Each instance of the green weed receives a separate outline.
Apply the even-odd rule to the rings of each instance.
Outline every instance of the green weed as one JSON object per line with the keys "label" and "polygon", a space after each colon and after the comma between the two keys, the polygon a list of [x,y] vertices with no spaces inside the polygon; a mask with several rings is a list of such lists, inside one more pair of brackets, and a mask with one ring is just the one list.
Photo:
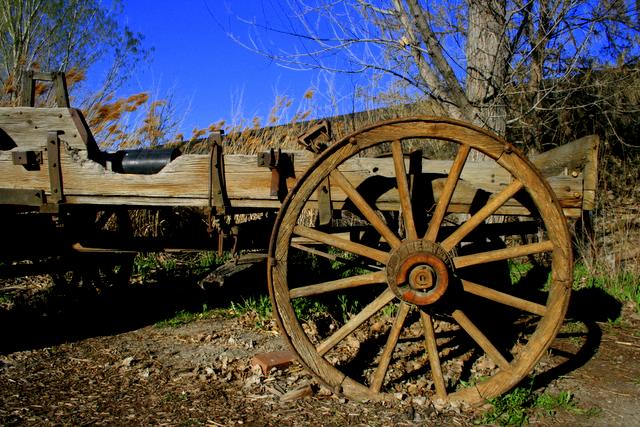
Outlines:
{"label": "green weed", "polygon": [[479,419],[475,420],[476,424],[497,424],[503,426],[520,426],[527,423],[529,418],[530,414],[536,411],[541,411],[547,416],[554,415],[558,410],[562,410],[574,413],[586,415],[593,415],[597,413],[597,409],[592,409],[586,410],[578,407],[572,393],[568,391],[562,391],[557,394],[546,393],[538,394],[532,390],[533,380],[528,387],[519,387],[504,395],[496,398],[489,401],[494,407]]}
{"label": "green weed", "polygon": [[174,314],[174,316],[168,319],[163,320],[155,324],[158,327],[176,327],[193,322],[193,321],[211,317],[215,312],[215,310],[210,310],[206,304],[203,304],[201,311],[197,312],[190,312],[185,310],[181,310]]}
{"label": "green weed", "polygon": [[166,254],[158,253],[138,253],[134,260],[134,274],[140,276],[143,280],[149,277],[153,273],[159,271],[171,271],[176,269],[178,265],[176,259]]}
{"label": "green weed", "polygon": [[623,301],[630,301],[636,304],[636,309],[640,314],[640,274],[632,271],[617,271],[612,274],[604,270],[592,269],[588,269],[582,262],[575,265],[573,289],[596,288],[601,289],[618,300]]}
{"label": "green weed", "polygon": [[219,256],[217,252],[209,251],[204,252],[199,252],[196,259],[196,267],[203,269],[209,269],[216,266],[221,265],[228,261],[231,257],[231,252],[224,252]]}
{"label": "green weed", "polygon": [[569,411],[577,411],[578,409],[573,398],[573,393],[566,391],[561,391],[560,393],[553,395],[555,394],[544,393],[538,396],[535,401],[535,407],[536,407],[544,411],[548,415],[552,415],[556,413],[558,409],[561,409]]}
{"label": "green weed", "polygon": [[161,258],[160,261],[160,265],[163,270],[167,271],[171,271],[177,268],[177,261],[173,258]]}
{"label": "green weed", "polygon": [[578,346],[582,345],[586,336],[588,332],[588,329],[583,322],[577,321],[567,321],[562,325],[561,329],[561,333],[566,334],[570,342],[575,345]]}
{"label": "green weed", "polygon": [[358,256],[352,253],[333,248],[329,248],[329,253],[337,258],[331,261],[331,270],[338,273],[341,278],[343,278],[370,273],[370,271],[357,265],[354,265],[350,262],[357,260]]}
{"label": "green weed", "polygon": [[171,254],[165,253],[141,253],[137,254],[134,260],[134,265],[133,274],[137,276],[143,281],[158,273],[163,273],[172,272],[180,268],[183,270],[194,271],[210,270],[214,267],[222,264],[230,258],[230,253],[225,253],[219,256],[216,252],[207,251],[198,253],[187,257],[177,257]]}
{"label": "green weed", "polygon": [[562,410],[576,414],[591,416],[597,415],[601,410],[597,408],[591,408],[587,409],[581,408],[576,404],[573,394],[568,391],[562,391],[557,394],[544,393],[536,398],[535,406],[546,413],[546,415],[554,415],[558,410]]}
{"label": "green weed", "polygon": [[484,414],[482,418],[476,421],[480,424],[497,424],[503,426],[520,426],[524,424],[528,421],[528,412],[535,402],[535,396],[531,387],[518,387],[509,393],[493,399],[488,402],[494,406],[491,410]]}
{"label": "green weed", "polygon": [[13,303],[13,299],[11,296],[7,295],[0,295],[0,306],[11,306]]}
{"label": "green weed", "polygon": [[620,326],[623,324],[623,320],[622,316],[618,316],[617,318],[613,319],[608,319],[607,322],[608,325],[614,327]]}
{"label": "green weed", "polygon": [[312,319],[321,313],[325,313],[328,311],[328,307],[324,304],[318,301],[303,297],[292,300],[292,305],[297,318],[302,320],[307,321]]}
{"label": "green weed", "polygon": [[517,285],[527,274],[533,267],[533,264],[529,262],[516,262],[512,260],[509,260],[509,271],[511,283],[513,285]]}
{"label": "green weed", "polygon": [[157,258],[157,254],[153,253],[147,254],[138,253],[135,257],[134,262],[133,274],[141,277],[142,281],[149,277],[151,273],[157,269],[159,264]]}
{"label": "green weed", "polygon": [[242,303],[230,302],[230,311],[237,316],[241,316],[250,313],[256,314],[258,326],[260,326],[266,321],[271,319],[272,313],[272,309],[271,302],[268,296],[263,295],[256,298],[250,297],[242,300]]}
{"label": "green weed", "polygon": [[381,310],[382,315],[386,317],[390,317],[395,316],[397,312],[398,306],[397,304],[388,304]]}
{"label": "green weed", "polygon": [[350,316],[358,312],[362,309],[361,303],[357,299],[349,298],[345,295],[339,295],[338,298],[340,313],[339,313],[342,319],[345,323],[349,320]]}

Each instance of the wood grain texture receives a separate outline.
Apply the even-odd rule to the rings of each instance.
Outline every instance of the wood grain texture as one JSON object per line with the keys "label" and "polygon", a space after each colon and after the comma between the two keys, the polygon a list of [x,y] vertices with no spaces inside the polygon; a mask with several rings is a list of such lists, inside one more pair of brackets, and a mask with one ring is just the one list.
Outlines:
{"label": "wood grain texture", "polygon": [[498,261],[539,253],[550,251],[554,249],[554,244],[550,241],[543,241],[540,242],[516,246],[472,254],[454,257],[453,261],[456,268],[462,268],[480,264],[488,263]]}
{"label": "wood grain texture", "polygon": [[[182,155],[155,175],[135,175],[114,173],[89,158],[97,150],[89,129],[84,124],[79,111],[65,108],[0,108],[0,126],[17,145],[13,150],[0,151],[0,178],[4,189],[49,190],[45,150],[43,167],[33,172],[12,164],[11,151],[29,150],[44,151],[47,131],[58,131],[62,142],[61,163],[67,203],[90,204],[208,206],[208,155]],[[574,208],[592,208],[595,189],[597,146],[593,139],[582,139],[570,145],[571,149],[562,147],[534,158],[533,163],[543,165],[556,196],[569,215],[578,214]],[[247,155],[225,155],[225,180],[231,206],[273,209],[280,206],[278,199],[270,194],[271,174],[269,169],[258,166],[256,157]],[[450,212],[467,212],[478,192],[496,193],[511,181],[511,175],[494,162],[467,163],[461,174],[449,207]],[[340,170],[348,181],[357,189],[373,180],[390,179],[396,175],[392,158],[350,158],[340,166]],[[430,182],[436,202],[442,193],[453,162],[423,159],[422,172],[436,178]],[[394,184],[382,194],[376,194],[374,208],[383,210],[398,209],[400,198]],[[290,189],[313,161],[312,153],[297,150],[294,154],[295,173],[287,182]],[[497,213],[527,215],[529,211],[514,200],[502,207]],[[340,186],[333,184],[331,190],[334,207],[340,208],[348,197]],[[570,167],[580,171],[577,176],[563,174]],[[366,133],[368,139],[377,132],[373,130]],[[315,195],[309,198],[308,203],[315,204]],[[554,159],[550,166],[545,166],[548,159]]]}
{"label": "wood grain texture", "polygon": [[508,306],[542,316],[546,315],[546,306],[505,293],[467,280],[462,280],[463,289],[467,292]]}
{"label": "wood grain texture", "polygon": [[452,312],[452,316],[456,321],[469,335],[485,352],[501,369],[509,369],[509,363],[500,352],[482,332],[477,327],[466,315],[463,311],[458,309]]}
{"label": "wood grain texture", "polygon": [[441,399],[445,399],[447,396],[446,386],[441,366],[440,359],[432,317],[421,309],[420,313],[421,323],[425,336],[425,346],[427,353],[434,383],[436,391],[436,396]]}
{"label": "wood grain texture", "polygon": [[23,149],[30,147],[43,147],[48,132],[58,132],[61,140],[67,147],[75,150],[86,151],[89,145],[95,144],[88,129],[83,125],[81,113],[77,110],[69,108],[0,107],[0,127],[15,143],[19,147]]}
{"label": "wood grain texture", "polygon": [[312,285],[309,285],[291,289],[290,294],[290,298],[295,298],[304,297],[338,291],[366,285],[385,283],[386,279],[386,274],[383,270],[379,272],[376,272],[329,281]]}
{"label": "wood grain texture", "polygon": [[437,235],[447,211],[447,209],[451,200],[470,151],[470,145],[459,145],[458,151],[450,169],[442,190],[438,198],[435,211],[430,222],[426,233],[423,239],[430,241],[436,241]]}
{"label": "wood grain texture", "polygon": [[389,257],[389,253],[341,238],[328,233],[311,228],[299,225],[296,225],[293,230],[295,234],[300,236],[314,240],[317,242],[329,245],[342,250],[368,258],[381,263],[386,263]]}
{"label": "wood grain texture", "polygon": [[[61,153],[61,167],[68,203],[79,203],[145,205],[208,206],[208,155],[182,155],[173,161],[157,174],[151,175],[120,174],[109,171],[99,164],[89,160],[82,152],[72,151],[63,145]],[[276,196],[270,194],[271,174],[268,168],[258,167],[255,156],[239,155],[225,155],[225,182],[231,206],[277,208],[281,205]],[[481,193],[491,193],[499,191],[510,182],[494,163],[490,169],[487,165],[468,163],[452,197],[448,212],[468,212],[473,201]],[[0,176],[3,188],[28,189],[43,189],[49,191],[49,177],[45,165],[36,171],[29,171],[21,166],[13,164],[10,152],[0,150]],[[366,185],[367,180],[388,178],[386,171],[392,176],[392,159],[356,159],[341,166],[340,171],[355,188]],[[566,208],[582,208],[583,182],[578,178],[559,176],[548,179],[562,206]],[[399,203],[398,192],[394,187],[376,197],[375,208],[383,210],[397,210]],[[513,199],[502,207],[496,213],[519,215],[529,215],[529,210]],[[341,208],[347,198],[346,192],[334,182],[331,191],[334,208]],[[435,200],[439,200],[446,178],[435,178],[430,184]],[[296,155],[296,176],[301,176],[312,160]],[[424,160],[426,169],[447,168],[437,161]],[[312,207],[315,203],[315,194],[308,201]],[[290,189],[295,183],[294,178],[287,181]]]}
{"label": "wood grain texture", "polygon": [[349,320],[339,329],[328,338],[316,347],[317,353],[322,356],[324,355],[355,330],[395,298],[393,292],[389,289],[385,289],[380,295]]}
{"label": "wood grain texture", "polygon": [[407,303],[401,301],[396,317],[389,333],[387,341],[377,367],[372,378],[370,387],[373,393],[378,393],[380,390],[388,369],[392,356],[401,333],[410,307]]}
{"label": "wood grain texture", "polygon": [[389,228],[382,219],[362,196],[345,177],[339,170],[335,169],[331,174],[332,182],[335,182],[346,194],[362,214],[389,244],[392,248],[396,248],[401,244],[400,240]]}
{"label": "wood grain texture", "polygon": [[396,186],[398,193],[402,215],[406,232],[409,239],[414,240],[418,238],[414,219],[408,180],[401,142],[401,141],[395,139],[392,143],[392,147],[394,170],[396,181]]}

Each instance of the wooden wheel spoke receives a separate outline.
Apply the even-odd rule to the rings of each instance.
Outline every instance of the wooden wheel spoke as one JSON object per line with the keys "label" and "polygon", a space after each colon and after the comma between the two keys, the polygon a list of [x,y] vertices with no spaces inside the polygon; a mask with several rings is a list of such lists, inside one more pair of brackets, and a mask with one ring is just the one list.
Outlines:
{"label": "wooden wheel spoke", "polygon": [[436,392],[437,398],[445,399],[447,395],[445,382],[442,371],[432,319],[430,315],[421,310],[420,312],[421,322],[425,336],[425,347],[428,357]]}
{"label": "wooden wheel spoke", "polygon": [[300,244],[292,242],[290,247],[315,255],[334,261],[338,259],[337,255],[332,254]]}
{"label": "wooden wheel spoke", "polygon": [[391,144],[395,172],[401,208],[403,215],[406,232],[409,239],[415,240],[418,238],[413,215],[413,211],[407,176],[402,149],[401,141],[395,140]]}
{"label": "wooden wheel spoke", "polygon": [[462,268],[470,266],[504,260],[521,256],[525,256],[550,251],[554,249],[553,242],[549,241],[540,242],[501,249],[461,256],[455,257],[453,261],[456,268]]}
{"label": "wooden wheel spoke", "polygon": [[406,302],[401,302],[397,315],[391,329],[378,366],[375,371],[371,382],[370,389],[376,393],[380,391],[383,382],[395,348],[406,319],[410,306]]}
{"label": "wooden wheel spoke", "polygon": [[290,290],[290,298],[295,298],[311,296],[341,290],[367,285],[383,283],[386,281],[386,274],[384,271],[380,271],[351,277],[295,288]]}
{"label": "wooden wheel spoke", "polygon": [[459,148],[456,156],[450,170],[441,194],[439,198],[433,215],[424,238],[425,240],[436,241],[437,235],[456,187],[458,181],[471,148],[469,145],[461,145]]}
{"label": "wooden wheel spoke", "polygon": [[395,296],[391,290],[387,288],[377,297],[361,311],[347,322],[331,336],[317,346],[316,350],[320,356],[323,356],[341,341],[365,322],[387,304],[395,298]]}
{"label": "wooden wheel spoke", "polygon": [[308,238],[358,255],[383,263],[388,262],[389,254],[386,252],[382,251],[332,235],[324,232],[300,225],[296,225],[293,230],[294,233],[300,236]]}
{"label": "wooden wheel spoke", "polygon": [[347,179],[341,171],[334,169],[331,174],[331,180],[340,187],[368,221],[389,244],[393,248],[397,248],[401,243],[400,239],[396,236],[359,192]]}
{"label": "wooden wheel spoke", "polygon": [[462,280],[463,289],[467,292],[490,300],[502,304],[525,311],[542,316],[546,314],[547,310],[545,306],[540,304],[517,297],[466,280]]}
{"label": "wooden wheel spoke", "polygon": [[456,321],[467,333],[501,369],[505,370],[509,368],[509,363],[500,352],[466,315],[460,309],[453,311],[452,316]]}
{"label": "wooden wheel spoke", "polygon": [[441,246],[448,251],[452,249],[487,218],[494,213],[519,191],[523,188],[523,183],[517,180],[509,184],[506,188],[489,200],[489,202],[473,215],[442,242]]}

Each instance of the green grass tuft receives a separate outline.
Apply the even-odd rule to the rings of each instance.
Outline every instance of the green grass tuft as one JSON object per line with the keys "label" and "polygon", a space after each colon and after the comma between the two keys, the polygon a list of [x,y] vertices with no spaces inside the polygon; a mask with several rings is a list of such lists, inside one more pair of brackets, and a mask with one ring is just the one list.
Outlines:
{"label": "green grass tuft", "polygon": [[588,269],[583,263],[575,264],[573,289],[576,290],[587,288],[597,288],[603,290],[616,299],[623,302],[630,301],[635,304],[637,312],[640,313],[640,274],[632,271],[619,270],[610,274],[605,271],[593,270]]}
{"label": "green grass tuft", "polygon": [[529,262],[516,262],[509,259],[509,271],[511,283],[513,285],[517,285],[520,281],[520,280],[524,278],[533,267],[533,264]]}
{"label": "green grass tuft", "polygon": [[510,392],[489,401],[493,406],[491,410],[487,412],[480,418],[474,421],[477,424],[496,424],[502,426],[521,426],[528,423],[529,416],[536,411],[542,411],[543,415],[550,416],[555,414],[560,410],[589,416],[596,414],[597,410],[592,409],[586,410],[578,407],[572,393],[568,391],[562,391],[557,394],[547,393],[538,394],[533,391],[532,386],[534,381],[530,381],[530,386],[518,387]]}
{"label": "green grass tuft", "polygon": [[303,298],[297,298],[292,301],[293,308],[297,318],[306,321],[310,320],[322,313],[328,312],[329,308],[324,304],[318,301],[307,298],[301,297]]}
{"label": "green grass tuft", "polygon": [[158,327],[176,327],[190,323],[194,321],[210,317],[215,314],[216,310],[210,310],[206,304],[203,304],[201,311],[197,312],[190,312],[185,310],[181,310],[174,314],[174,316],[168,319],[163,320],[155,324]]}
{"label": "green grass tuft", "polygon": [[482,418],[476,421],[479,424],[497,424],[501,426],[520,426],[525,424],[528,420],[530,408],[534,405],[535,397],[531,387],[518,387],[509,393],[493,399],[488,402],[494,406],[491,410],[484,414]]}
{"label": "green grass tuft", "polygon": [[238,303],[232,301],[230,304],[230,311],[237,316],[241,316],[251,312],[256,315],[259,321],[269,320],[272,315],[272,309],[271,302],[268,296],[263,295],[256,298],[250,297],[242,300],[242,302]]}

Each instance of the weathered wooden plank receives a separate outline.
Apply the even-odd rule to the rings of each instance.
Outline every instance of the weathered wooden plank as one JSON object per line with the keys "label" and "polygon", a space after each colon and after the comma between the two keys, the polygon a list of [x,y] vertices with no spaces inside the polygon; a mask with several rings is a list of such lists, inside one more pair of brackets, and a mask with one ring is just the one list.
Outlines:
{"label": "weathered wooden plank", "polygon": [[51,131],[58,131],[62,142],[68,147],[77,150],[86,151],[87,147],[95,144],[90,134],[83,123],[82,115],[78,110],[70,108],[60,108],[0,107],[0,128],[12,139],[15,145],[23,148],[32,147],[44,147],[47,133]]}
{"label": "weathered wooden plank", "polygon": [[[208,155],[184,155],[176,159],[155,175],[135,175],[114,173],[98,164],[76,156],[65,147],[61,155],[65,195],[68,203],[80,203],[146,205],[206,206],[208,202]],[[225,177],[228,196],[232,206],[276,208],[280,205],[276,197],[270,195],[271,172],[266,168],[257,166],[256,156],[238,155],[225,155]],[[393,160],[389,158],[373,159],[358,158],[345,163],[340,169],[355,187],[359,187],[364,197],[374,197],[379,209],[397,208],[398,198],[393,169]],[[488,195],[499,191],[509,183],[511,177],[496,165],[469,163],[465,168],[452,198],[450,210],[466,212],[474,198],[481,196],[478,191],[484,191]],[[0,152],[0,176],[3,188],[49,190],[49,177],[46,168],[46,152],[43,166],[38,171],[30,171],[19,165],[13,165],[9,152]],[[561,176],[548,178],[563,207],[578,208],[582,205],[582,181],[580,177]],[[424,160],[424,170],[429,176],[433,198],[437,200],[446,180],[446,173],[452,162]],[[296,178],[311,164],[312,158],[296,155]],[[336,207],[340,207],[347,197],[341,188],[336,185],[330,190]],[[509,201],[501,212],[509,213],[508,208],[520,205]],[[387,186],[389,190],[373,195],[367,188],[370,183],[372,190],[379,192]],[[290,189],[295,183],[294,177],[287,182]]]}
{"label": "weathered wooden plank", "polygon": [[577,174],[582,172],[586,165],[593,162],[592,156],[594,149],[597,150],[598,142],[598,135],[590,135],[560,146],[546,152],[535,155],[530,158],[531,161],[545,177],[566,174]]}
{"label": "weathered wooden plank", "polygon": [[[87,147],[97,148],[78,110],[63,108],[0,108],[0,126],[16,144],[12,150],[0,150],[0,187],[7,189],[49,190],[49,174],[47,169],[46,136],[48,131],[58,131],[62,144],[60,157],[66,203],[144,205],[207,206],[209,190],[209,155],[181,155],[155,175],[136,175],[115,173],[89,159],[91,151]],[[592,208],[596,189],[597,137],[587,137],[535,157],[531,160],[543,171],[566,212]],[[226,190],[232,207],[279,208],[279,200],[270,194],[271,174],[269,169],[258,165],[256,157],[249,155],[224,155]],[[399,203],[393,158],[352,158],[338,168],[364,198],[378,209],[397,209]],[[484,162],[466,162],[451,200],[449,211],[468,212],[472,202],[500,191],[511,182],[512,178],[508,172],[492,161]],[[425,196],[438,201],[453,161],[423,159],[422,166],[424,185]],[[38,170],[28,170],[22,166],[13,164],[11,152],[30,149],[43,151],[43,163]],[[298,150],[294,153],[295,165],[294,177],[287,180],[288,189],[292,187],[296,181],[313,162],[313,154]],[[507,214],[528,214],[527,210],[511,199],[496,213]],[[334,208],[341,208],[347,196],[339,185],[332,185],[331,192]]]}

